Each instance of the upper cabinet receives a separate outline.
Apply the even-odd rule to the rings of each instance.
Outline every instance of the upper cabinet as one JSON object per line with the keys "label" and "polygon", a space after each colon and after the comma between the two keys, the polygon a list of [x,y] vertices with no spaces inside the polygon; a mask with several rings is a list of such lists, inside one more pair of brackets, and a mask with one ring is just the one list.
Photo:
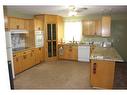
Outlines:
{"label": "upper cabinet", "polygon": [[64,22],[62,17],[58,16],[57,18],[58,30],[58,42],[62,42],[64,37]]}
{"label": "upper cabinet", "polygon": [[110,32],[111,28],[111,17],[109,16],[103,16],[102,19],[102,36],[107,37],[111,36],[111,30]]}
{"label": "upper cabinet", "polygon": [[85,20],[81,23],[83,23],[83,35],[86,36],[98,36],[109,37],[111,34],[110,27],[111,29],[111,17],[109,16],[104,16],[103,15],[102,20]]}
{"label": "upper cabinet", "polygon": [[14,17],[8,17],[8,24],[5,23],[5,29],[6,27],[10,30],[18,30],[18,29],[32,31],[33,29],[33,20],[31,19],[27,19]]}
{"label": "upper cabinet", "polygon": [[83,35],[95,35],[96,34],[95,25],[95,21],[83,21]]}
{"label": "upper cabinet", "polygon": [[10,17],[8,18],[9,22],[9,29],[24,29],[25,28],[24,23],[24,19],[14,17]]}
{"label": "upper cabinet", "polygon": [[4,19],[5,29],[8,30],[8,17],[6,16],[4,16]]}
{"label": "upper cabinet", "polygon": [[45,29],[43,28],[44,24],[44,17],[42,16],[35,16],[34,19],[34,30],[36,31],[37,30],[41,30],[41,31]]}

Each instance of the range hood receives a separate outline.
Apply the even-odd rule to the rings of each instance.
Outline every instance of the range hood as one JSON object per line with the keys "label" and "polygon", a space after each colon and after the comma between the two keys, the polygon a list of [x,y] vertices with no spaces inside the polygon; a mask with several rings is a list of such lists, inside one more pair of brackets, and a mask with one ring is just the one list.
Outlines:
{"label": "range hood", "polygon": [[10,30],[11,34],[25,34],[29,32],[26,30]]}

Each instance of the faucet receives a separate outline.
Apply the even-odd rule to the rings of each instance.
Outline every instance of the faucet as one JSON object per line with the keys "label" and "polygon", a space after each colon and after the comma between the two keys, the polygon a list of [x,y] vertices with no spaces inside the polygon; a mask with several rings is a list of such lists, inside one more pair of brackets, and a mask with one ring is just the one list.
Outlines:
{"label": "faucet", "polygon": [[75,42],[74,39],[74,35],[73,38],[73,44]]}

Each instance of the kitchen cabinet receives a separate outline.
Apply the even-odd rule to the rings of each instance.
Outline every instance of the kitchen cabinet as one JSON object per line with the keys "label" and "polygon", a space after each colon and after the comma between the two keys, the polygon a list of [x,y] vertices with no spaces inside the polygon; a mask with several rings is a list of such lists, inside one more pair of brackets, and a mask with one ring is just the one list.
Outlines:
{"label": "kitchen cabinet", "polygon": [[109,89],[113,87],[114,76],[115,66],[115,62],[102,60],[91,60],[91,65],[90,74],[91,78],[90,76],[91,80],[91,85],[94,87],[105,88]]}
{"label": "kitchen cabinet", "polygon": [[25,24],[24,19],[14,17],[10,17],[8,18],[9,22],[8,21],[9,25],[9,29],[11,30],[12,29],[24,29],[25,28],[24,24],[24,22]]}
{"label": "kitchen cabinet", "polygon": [[31,55],[31,52],[27,51],[25,52],[23,52],[23,58],[22,63],[23,71],[31,67],[31,59],[30,61],[31,57],[30,59]]}
{"label": "kitchen cabinet", "polygon": [[103,16],[102,19],[102,35],[103,37],[107,37],[111,36],[111,17],[109,16]]}
{"label": "kitchen cabinet", "polygon": [[95,21],[83,21],[83,35],[88,36],[92,35],[96,35],[96,32]]}
{"label": "kitchen cabinet", "polygon": [[59,59],[73,60],[77,60],[78,58],[78,50],[77,46],[68,45],[64,45],[63,48],[63,55],[59,55]]}
{"label": "kitchen cabinet", "polygon": [[14,67],[14,73],[17,74],[21,72],[22,72],[22,63],[23,57],[18,53],[17,53],[13,55],[13,59]]}
{"label": "kitchen cabinet", "polygon": [[35,16],[34,19],[34,30],[36,31],[41,30],[42,32],[43,28],[43,19],[39,16]]}
{"label": "kitchen cabinet", "polygon": [[26,47],[34,47],[35,45],[35,39],[34,26],[34,21],[31,19],[25,19],[25,30],[26,30],[30,31],[26,34],[26,41],[25,39],[26,43]]}
{"label": "kitchen cabinet", "polygon": [[95,20],[95,29],[96,33],[94,33],[98,36],[101,36],[102,34],[101,30],[102,32],[102,25],[101,20]]}
{"label": "kitchen cabinet", "polygon": [[58,29],[58,42],[62,42],[64,37],[64,22],[62,17],[58,16],[57,17]]}
{"label": "kitchen cabinet", "polygon": [[24,29],[29,31],[30,29],[30,23],[31,25],[30,20],[26,19],[25,19],[24,20]]}
{"label": "kitchen cabinet", "polygon": [[36,60],[35,64],[38,64],[44,61],[44,48],[39,47],[41,48],[36,48],[35,51],[36,57],[35,55],[36,59],[34,60]]}
{"label": "kitchen cabinet", "polygon": [[4,16],[4,18],[5,30],[8,30],[8,17],[6,16]]}

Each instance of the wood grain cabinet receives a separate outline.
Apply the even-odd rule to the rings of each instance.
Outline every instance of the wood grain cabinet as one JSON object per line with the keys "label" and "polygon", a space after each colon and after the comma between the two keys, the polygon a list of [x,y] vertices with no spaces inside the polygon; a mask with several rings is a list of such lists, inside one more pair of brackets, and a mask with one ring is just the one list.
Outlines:
{"label": "wood grain cabinet", "polygon": [[14,70],[15,74],[19,74],[18,73],[22,72],[22,62],[23,58],[21,54],[19,53],[17,53],[13,55]]}
{"label": "wood grain cabinet", "polygon": [[96,35],[95,22],[96,21],[83,21],[83,35],[88,36],[92,35]]}
{"label": "wood grain cabinet", "polygon": [[43,25],[42,20],[38,19],[40,18],[35,17],[34,20],[34,29],[35,31],[40,30],[42,30],[43,29]]}
{"label": "wood grain cabinet", "polygon": [[8,18],[9,22],[8,21],[9,25],[9,29],[11,30],[12,29],[24,29],[25,28],[24,23],[24,19],[14,17],[10,17]]}
{"label": "wood grain cabinet", "polygon": [[31,63],[30,62],[30,52],[23,52],[23,58],[22,63],[23,71],[29,68]]}
{"label": "wood grain cabinet", "polygon": [[91,63],[91,67],[90,72],[91,78],[90,76],[91,80],[91,85],[94,87],[105,88],[109,89],[113,87],[114,75],[115,66],[115,62],[100,60],[92,60]]}
{"label": "wood grain cabinet", "polygon": [[36,48],[35,51],[35,61],[36,59],[35,64],[39,64],[44,61],[44,48]]}
{"label": "wood grain cabinet", "polygon": [[59,55],[60,60],[61,59],[72,60],[77,60],[78,58],[78,50],[77,46],[68,45],[64,45],[63,48],[64,50],[63,55]]}
{"label": "wood grain cabinet", "polygon": [[111,17],[109,16],[103,16],[102,19],[102,36],[107,37],[111,36]]}

